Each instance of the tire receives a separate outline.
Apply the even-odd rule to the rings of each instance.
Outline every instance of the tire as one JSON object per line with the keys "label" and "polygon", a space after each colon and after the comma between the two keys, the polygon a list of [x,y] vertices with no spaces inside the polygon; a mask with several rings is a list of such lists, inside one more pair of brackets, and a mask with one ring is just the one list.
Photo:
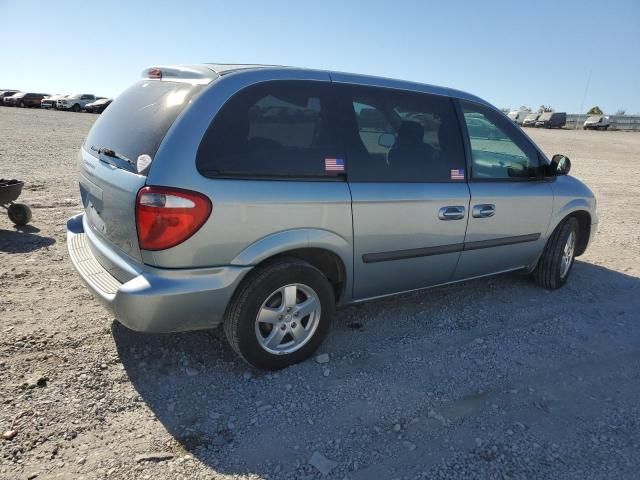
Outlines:
{"label": "tire", "polygon": [[[250,273],[237,290],[227,309],[224,325],[225,334],[233,350],[247,363],[259,369],[278,370],[302,361],[310,357],[323,341],[329,330],[335,307],[335,301],[332,287],[323,273],[308,263],[294,258],[285,258],[265,264]],[[320,308],[309,314],[298,316],[298,307],[310,299],[315,300],[309,304]],[[285,302],[284,293],[285,287],[294,293],[292,302]],[[258,322],[258,314],[265,311],[264,318],[274,322]],[[300,341],[298,346],[292,332],[296,326]],[[274,332],[274,343],[268,342]],[[294,306],[287,311],[287,303]],[[275,350],[269,351],[269,343]]]}
{"label": "tire", "polygon": [[12,203],[8,208],[8,214],[9,218],[15,225],[20,226],[25,226],[31,221],[32,217],[32,213],[30,208],[26,204]]}
{"label": "tire", "polygon": [[23,101],[20,101],[18,105],[21,108],[25,108],[25,105]]}
{"label": "tire", "polygon": [[[566,282],[572,269],[575,257],[575,247],[578,239],[579,227],[577,219],[573,217],[568,217],[561,222],[556,228],[549,239],[538,262],[532,274],[535,281],[538,285],[551,290],[561,288]],[[573,238],[571,247],[568,246],[570,235]],[[563,263],[563,257],[568,264]]]}
{"label": "tire", "polygon": [[74,104],[72,108],[72,111],[76,113],[80,112],[81,109],[79,104]]}

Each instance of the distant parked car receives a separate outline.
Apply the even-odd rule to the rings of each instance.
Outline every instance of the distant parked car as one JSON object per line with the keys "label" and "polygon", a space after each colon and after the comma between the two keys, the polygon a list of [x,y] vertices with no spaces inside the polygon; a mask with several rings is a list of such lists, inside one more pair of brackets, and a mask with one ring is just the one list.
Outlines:
{"label": "distant parked car", "polygon": [[56,107],[57,100],[61,99],[65,97],[65,95],[60,94],[56,94],[47,97],[41,100],[41,105],[40,103],[41,108],[49,109],[50,108],[55,109]]}
{"label": "distant parked car", "polygon": [[539,113],[529,113],[525,118],[522,123],[523,128],[524,127],[531,127],[535,126],[536,121],[539,119],[540,115]]}
{"label": "distant parked car", "polygon": [[470,137],[477,139],[500,140],[505,138],[504,134],[494,125],[486,120],[486,119],[472,115],[468,115],[465,119],[467,124],[467,130]]}
{"label": "distant parked car", "polygon": [[583,130],[607,130],[611,125],[611,120],[609,116],[601,115],[594,115],[588,117],[583,126]]}
{"label": "distant parked car", "polygon": [[515,123],[519,125],[522,125],[524,120],[529,113],[530,112],[524,111],[510,111],[507,116]]}
{"label": "distant parked car", "polygon": [[95,101],[86,105],[85,108],[86,112],[91,113],[102,113],[111,103],[114,99],[107,98],[103,98]]}
{"label": "distant parked car", "polygon": [[20,92],[19,90],[2,90],[4,91],[0,91],[0,105],[5,106],[4,99],[14,95]]}
{"label": "distant parked car", "polygon": [[72,94],[58,100],[56,104],[56,108],[62,110],[70,110],[75,112],[79,112],[84,109],[87,104],[97,101],[95,95],[91,94]]}
{"label": "distant parked car", "polygon": [[563,128],[566,124],[566,112],[545,112],[540,115],[539,119],[535,122],[535,127],[554,128]]}
{"label": "distant parked car", "polygon": [[41,100],[47,96],[47,94],[40,93],[20,92],[15,94],[4,99],[5,105],[9,106],[24,107],[22,108],[33,107],[40,107]]}

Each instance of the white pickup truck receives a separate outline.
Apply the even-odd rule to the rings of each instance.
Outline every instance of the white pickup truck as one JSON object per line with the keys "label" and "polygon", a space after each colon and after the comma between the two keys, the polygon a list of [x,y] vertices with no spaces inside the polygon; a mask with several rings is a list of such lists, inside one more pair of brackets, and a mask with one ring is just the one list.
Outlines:
{"label": "white pickup truck", "polygon": [[515,123],[519,125],[522,125],[524,120],[530,113],[529,111],[522,110],[520,111],[513,111],[509,112],[507,116]]}
{"label": "white pickup truck", "polygon": [[601,115],[592,115],[587,118],[583,125],[583,130],[608,130],[611,126],[611,120],[609,116]]}
{"label": "white pickup truck", "polygon": [[56,108],[60,110],[71,110],[75,112],[78,112],[84,109],[87,104],[93,102],[98,98],[92,94],[72,94],[62,98],[58,99],[56,103]]}

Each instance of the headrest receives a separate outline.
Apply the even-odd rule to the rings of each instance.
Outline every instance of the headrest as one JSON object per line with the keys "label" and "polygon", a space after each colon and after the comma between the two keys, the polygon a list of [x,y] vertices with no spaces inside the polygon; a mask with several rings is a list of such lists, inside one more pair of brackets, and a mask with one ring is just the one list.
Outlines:
{"label": "headrest", "polygon": [[423,141],[424,133],[424,129],[420,123],[413,121],[402,121],[402,122],[398,130],[398,143],[417,143]]}

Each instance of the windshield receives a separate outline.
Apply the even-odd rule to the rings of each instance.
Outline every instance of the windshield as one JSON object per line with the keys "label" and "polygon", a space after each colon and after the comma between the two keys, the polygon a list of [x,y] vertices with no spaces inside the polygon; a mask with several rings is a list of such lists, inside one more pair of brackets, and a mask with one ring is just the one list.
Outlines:
{"label": "windshield", "polygon": [[546,112],[540,115],[539,120],[548,120],[552,118],[553,112]]}
{"label": "windshield", "polygon": [[587,121],[592,122],[599,122],[601,118],[601,116],[597,115],[593,116],[589,116],[587,119]]}
{"label": "windshield", "polygon": [[530,114],[529,113],[526,117],[526,119],[530,120],[534,120],[538,118],[538,114],[534,113]]}

